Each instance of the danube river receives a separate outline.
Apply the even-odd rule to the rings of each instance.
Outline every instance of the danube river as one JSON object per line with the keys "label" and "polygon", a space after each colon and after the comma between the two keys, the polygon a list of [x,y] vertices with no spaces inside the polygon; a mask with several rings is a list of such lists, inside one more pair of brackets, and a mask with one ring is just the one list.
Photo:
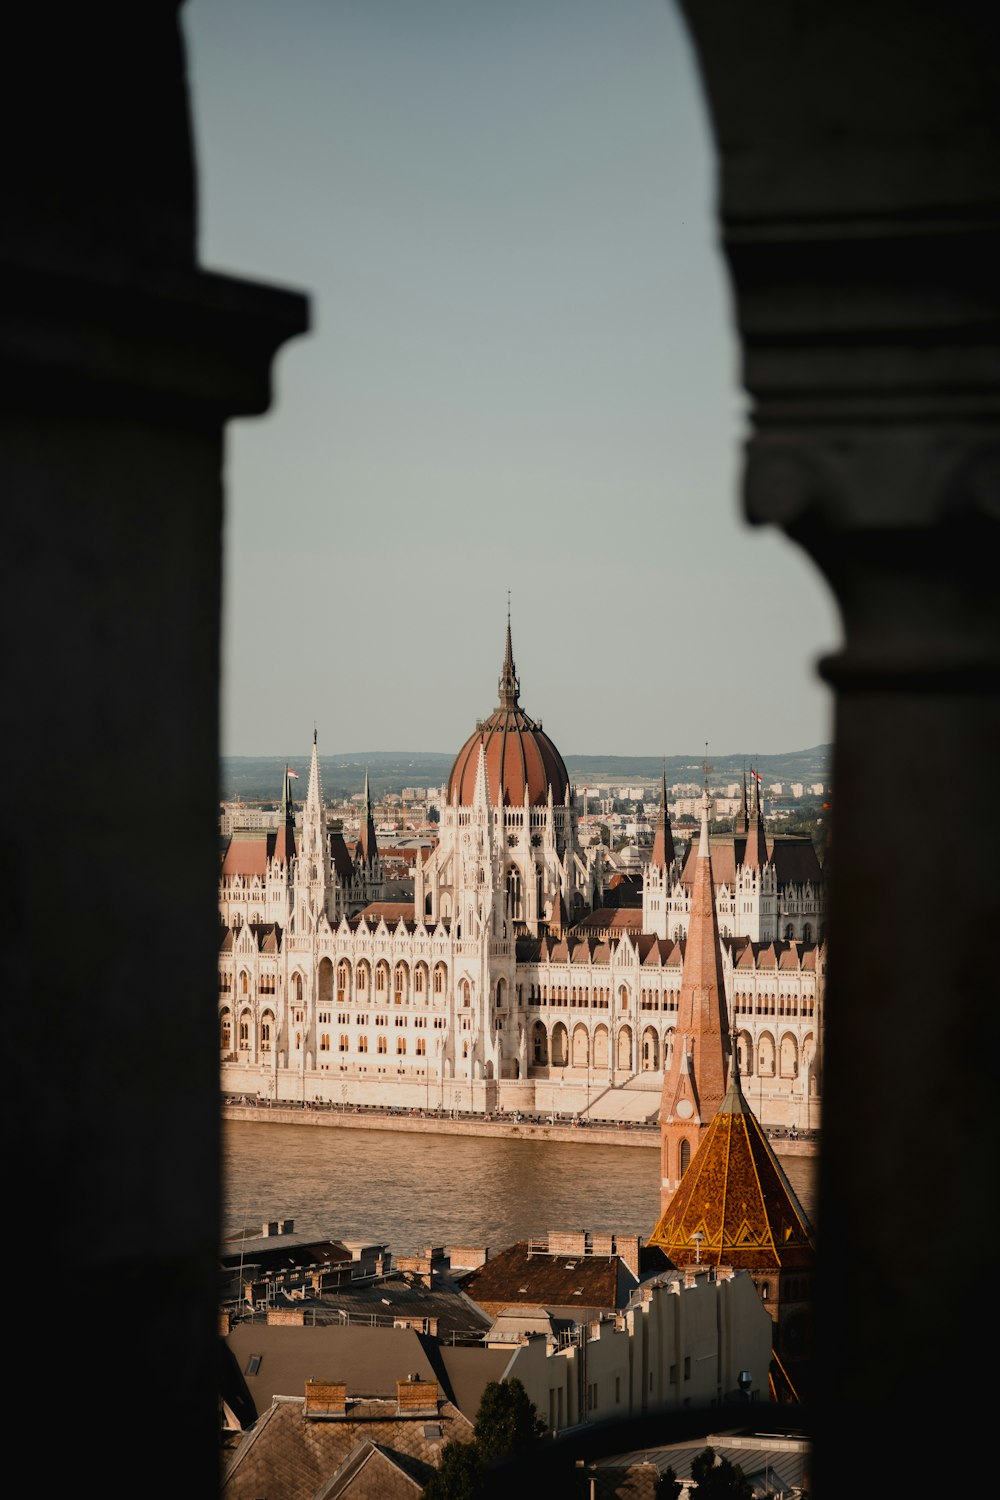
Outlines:
{"label": "danube river", "polygon": [[[429,1245],[461,1244],[497,1248],[559,1228],[649,1235],[658,1218],[658,1151],[645,1147],[611,1146],[453,1135],[431,1135],[227,1121],[223,1122],[224,1234],[235,1235],[245,1226],[257,1233],[263,1220],[294,1218],[296,1232],[387,1243],[396,1255],[418,1251]],[[806,1211],[812,1213],[815,1158],[790,1156],[781,1162]]]}

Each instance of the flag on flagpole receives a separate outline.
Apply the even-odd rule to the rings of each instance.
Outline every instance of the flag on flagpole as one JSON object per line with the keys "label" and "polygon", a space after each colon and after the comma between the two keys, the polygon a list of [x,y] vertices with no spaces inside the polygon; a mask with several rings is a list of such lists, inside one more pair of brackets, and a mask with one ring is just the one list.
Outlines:
{"label": "flag on flagpole", "polygon": [[296,779],[300,779],[299,774],[290,768],[286,768],[286,773],[287,775]]}
{"label": "flag on flagpole", "polygon": [[752,775],[758,783],[762,783],[762,775],[755,770],[751,766],[751,773]]}

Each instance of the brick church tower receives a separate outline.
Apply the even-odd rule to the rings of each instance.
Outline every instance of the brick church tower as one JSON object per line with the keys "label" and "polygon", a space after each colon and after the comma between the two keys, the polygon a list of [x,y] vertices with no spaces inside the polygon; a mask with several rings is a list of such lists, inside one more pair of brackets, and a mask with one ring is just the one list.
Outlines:
{"label": "brick church tower", "polygon": [[692,891],[690,916],[672,1059],[664,1077],[660,1111],[661,1143],[661,1206],[665,1210],[713,1118],[725,1098],[727,1087],[727,1062],[730,1051],[729,1030],[715,902],[708,827],[709,802],[707,790],[703,796],[701,830]]}

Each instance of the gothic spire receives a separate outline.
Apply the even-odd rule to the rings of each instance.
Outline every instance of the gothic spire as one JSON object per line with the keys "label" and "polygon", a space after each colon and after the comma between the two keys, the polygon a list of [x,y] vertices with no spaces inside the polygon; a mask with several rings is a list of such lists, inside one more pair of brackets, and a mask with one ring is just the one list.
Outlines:
{"label": "gothic spire", "polygon": [[378,855],[377,840],[370,792],[368,771],[366,766],[365,777],[363,807],[359,833],[358,852],[361,861],[366,864],[372,864]]}
{"label": "gothic spire", "polygon": [[706,790],[702,800],[701,829],[694,874],[673,1054],[670,1066],[665,1070],[660,1114],[664,1207],[708,1124],[725,1097],[727,1086],[727,1062],[730,1046],[725,987],[715,902],[708,824],[709,798]]}
{"label": "gothic spire", "polygon": [[751,767],[751,773],[754,779],[753,801],[751,805],[743,863],[753,868],[762,868],[768,861],[768,855],[766,839],[766,830],[764,825],[760,794],[761,774]]}
{"label": "gothic spire", "polygon": [[512,648],[509,595],[504,659],[499,680],[499,696],[501,708],[511,710],[518,706],[520,684],[516,674]]}
{"label": "gothic spire", "polygon": [[652,866],[661,870],[667,870],[674,862],[675,852],[670,821],[664,767],[661,773],[661,801],[654,834],[654,840],[650,862]]}
{"label": "gothic spire", "polygon": [[289,865],[295,854],[295,813],[291,785],[292,773],[286,764],[284,773],[277,832],[275,837],[273,857]]}

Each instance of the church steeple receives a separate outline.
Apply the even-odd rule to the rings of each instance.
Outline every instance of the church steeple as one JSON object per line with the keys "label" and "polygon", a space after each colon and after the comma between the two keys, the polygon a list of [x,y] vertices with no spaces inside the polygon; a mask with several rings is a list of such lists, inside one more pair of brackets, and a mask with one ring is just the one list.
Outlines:
{"label": "church steeple", "polygon": [[499,701],[501,709],[512,710],[518,706],[520,685],[517,677],[513,658],[509,598],[508,599],[508,608],[504,659],[499,680]]}
{"label": "church steeple", "polygon": [[691,896],[690,914],[672,1060],[664,1075],[660,1114],[661,1136],[661,1194],[664,1207],[672,1196],[708,1125],[727,1094],[726,1062],[730,1051],[728,1017],[715,901],[708,826],[709,798],[707,790],[703,796],[701,829]]}

